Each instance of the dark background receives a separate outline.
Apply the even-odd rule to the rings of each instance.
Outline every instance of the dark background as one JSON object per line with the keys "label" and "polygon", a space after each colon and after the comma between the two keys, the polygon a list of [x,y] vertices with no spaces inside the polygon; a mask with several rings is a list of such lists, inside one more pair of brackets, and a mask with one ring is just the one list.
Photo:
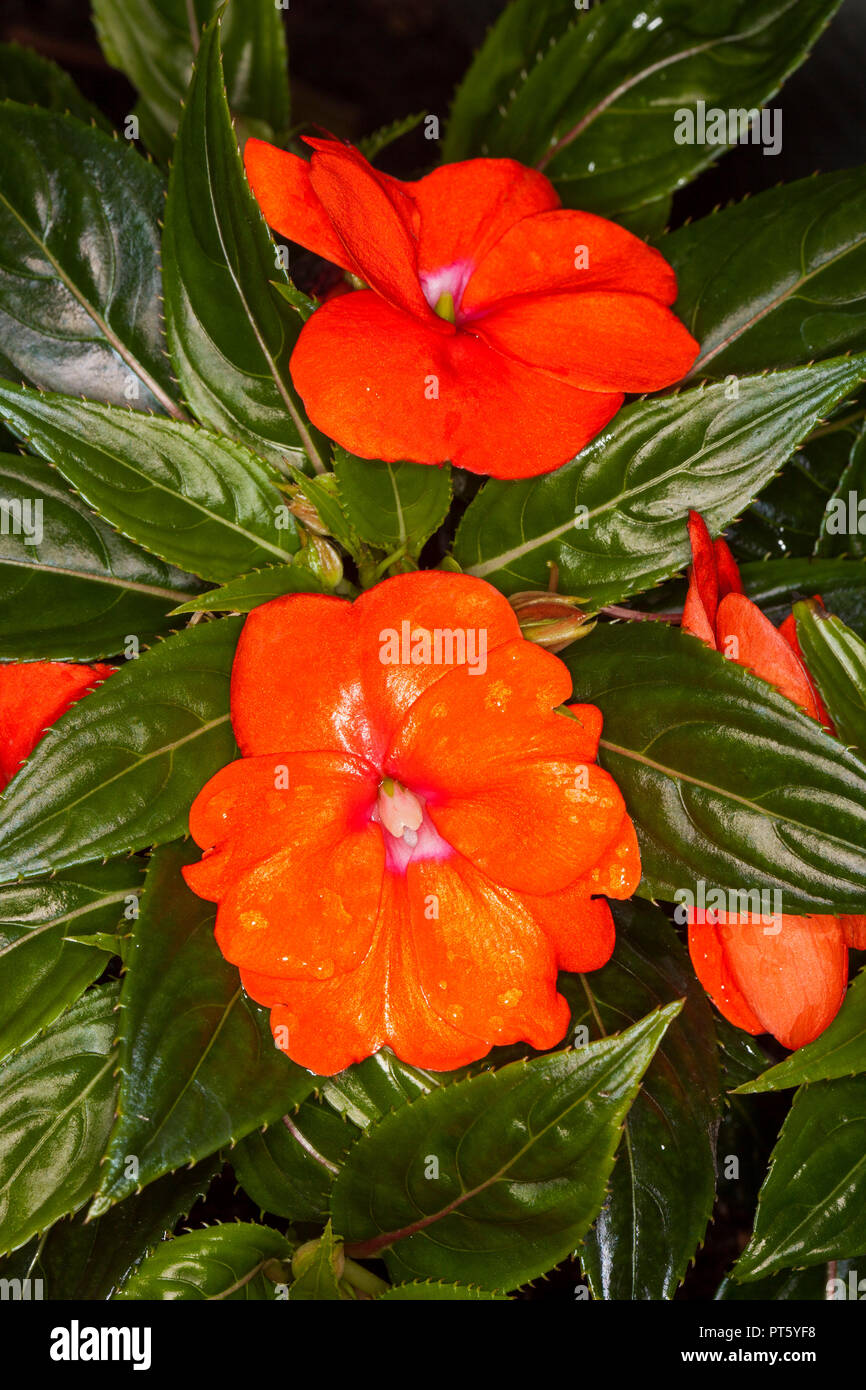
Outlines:
{"label": "dark background", "polygon": [[[454,90],[490,24],[503,8],[502,0],[292,0],[285,17],[290,53],[294,122],[319,122],[340,136],[356,138],[417,110],[438,115],[443,128]],[[792,77],[772,104],[783,109],[783,148],[777,157],[764,157],[759,146],[737,146],[676,197],[672,225],[710,212],[713,207],[788,180],[866,163],[866,0],[847,0],[816,46],[809,61]],[[747,1241],[758,1187],[787,1103],[785,1096],[754,1096],[747,1107],[736,1101],[723,1124],[718,1153],[738,1153],[744,1166],[742,1182],[726,1185],[703,1247],[677,1298],[712,1299],[719,1282]],[[0,39],[28,45],[68,70],[84,93],[120,126],[134,104],[134,92],[125,79],[106,64],[93,32],[87,0],[0,0]],[[258,1220],[258,1212],[236,1187],[228,1168],[183,1225],[193,1227],[217,1220]],[[386,151],[380,163],[391,172],[410,177],[422,171],[431,149],[419,130]],[[568,1264],[519,1295],[528,1300],[574,1301],[575,1268]]]}
{"label": "dark background", "polygon": [[[293,121],[316,120],[346,138],[358,137],[419,109],[439,116],[443,128],[454,90],[490,24],[503,9],[503,0],[292,0],[285,14],[293,87]],[[714,206],[793,178],[866,163],[866,0],[847,0],[815,47],[809,61],[790,79],[775,102],[783,111],[783,145],[779,156],[765,157],[759,146],[738,146],[675,198],[673,225],[711,211]],[[86,95],[120,125],[135,103],[127,80],[106,65],[93,32],[87,0],[0,0],[0,38],[26,44],[68,69]],[[429,158],[430,148],[419,130],[386,151],[380,162],[388,171],[407,176],[417,174]]]}

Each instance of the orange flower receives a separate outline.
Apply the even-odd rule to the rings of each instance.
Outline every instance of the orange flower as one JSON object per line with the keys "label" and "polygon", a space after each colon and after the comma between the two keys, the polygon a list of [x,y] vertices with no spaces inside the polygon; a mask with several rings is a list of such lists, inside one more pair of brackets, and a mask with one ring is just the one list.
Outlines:
{"label": "orange flower", "polygon": [[[750,913],[707,912],[689,915],[689,949],[696,973],[718,1008],[730,1022],[752,1034],[770,1032],[788,1048],[797,1048],[816,1038],[834,1018],[844,998],[848,976],[848,945],[866,948],[866,917],[778,915],[772,920]],[[765,680],[832,731],[822,700],[802,659],[793,614],[777,630],[753,602],[744,595],[736,562],[723,538],[712,541],[701,515],[691,512],[689,526],[693,562],[681,626]]]}
{"label": "orange flower", "polygon": [[560,1042],[569,1021],[569,1007],[556,990],[556,969],[591,970],[605,964],[613,948],[614,925],[604,896],[628,897],[641,876],[636,837],[615,782],[594,764],[602,718],[594,706],[572,706],[572,718],[555,710],[571,695],[571,678],[560,660],[522,638],[514,611],[496,590],[476,578],[435,571],[393,577],[351,602],[332,597],[291,594],[253,609],[243,629],[232,675],[232,720],[243,757],[213,776],[193,804],[189,826],[205,857],[184,872],[193,891],[219,903],[215,937],[251,996],[270,1008],[275,1041],[297,1062],[321,1074],[333,1073],[387,1045],[408,1063],[447,1070],[481,1057],[494,1045],[524,1039],[541,1049]]}
{"label": "orange flower", "polygon": [[511,160],[479,159],[441,167],[417,182],[405,183],[376,171],[357,150],[336,140],[309,139],[314,154],[309,162],[252,138],[244,154],[249,182],[267,220],[274,229],[355,275],[368,287],[330,299],[305,324],[291,360],[291,374],[313,423],[357,456],[435,464],[449,460],[462,468],[499,477],[525,477],[547,472],[566,462],[602,429],[622,404],[624,393],[656,390],[680,380],[697,355],[698,345],[668,307],[676,298],[675,274],[662,256],[623,228],[592,214],[564,209],[546,177]]}
{"label": "orange flower", "polygon": [[52,662],[29,662],[0,664],[0,790],[6,786],[39,742],[46,730],[78,699],[110,675],[113,668],[100,664],[92,666]]}

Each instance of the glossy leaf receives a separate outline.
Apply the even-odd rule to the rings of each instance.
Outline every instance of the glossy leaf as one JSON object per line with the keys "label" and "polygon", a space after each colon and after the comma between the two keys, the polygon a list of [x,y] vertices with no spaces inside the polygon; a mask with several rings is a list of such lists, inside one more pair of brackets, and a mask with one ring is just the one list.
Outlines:
{"label": "glossy leaf", "polygon": [[[141,98],[137,108],[143,140],[159,159],[168,160],[202,27],[222,6],[222,0],[98,0],[92,0],[93,17],[100,44],[109,63],[124,72],[138,90]],[[271,129],[268,134],[283,132],[289,125],[289,100],[286,51],[281,9],[270,0],[242,0],[228,5],[223,22],[227,80],[232,111],[267,123]]]}
{"label": "glossy leaf", "polygon": [[163,1243],[145,1259],[122,1288],[113,1295],[115,1300],[266,1301],[275,1298],[275,1283],[265,1275],[264,1269],[274,1261],[289,1262],[294,1248],[286,1237],[270,1227],[238,1223],[194,1231]]}
{"label": "glossy leaf", "polygon": [[740,381],[736,400],[727,398],[723,383],[637,403],[623,409],[610,425],[571,462],[549,475],[517,482],[489,481],[468,508],[458,532],[453,554],[462,567],[508,592],[547,587],[550,561],[559,567],[561,591],[579,596],[595,609],[641,591],[685,565],[690,558],[686,522],[689,509],[701,511],[713,533],[723,529],[769,479],[827,410],[853,390],[866,373],[866,355]]}
{"label": "glossy leaf", "polygon": [[454,1073],[438,1073],[415,1067],[403,1062],[386,1047],[333,1077],[323,1078],[321,1085],[323,1096],[337,1112],[363,1130],[376,1123],[392,1110],[430,1092],[454,1079]]}
{"label": "glossy leaf", "polygon": [[110,131],[110,124],[97,108],[84,98],[67,72],[56,64],[33,49],[14,43],[0,43],[0,101],[10,100],[29,105],[33,104],[61,113],[67,113],[88,124],[92,121]]}
{"label": "glossy leaf", "polygon": [[809,1269],[783,1272],[752,1284],[739,1284],[729,1278],[724,1279],[715,1296],[715,1301],[822,1301],[827,1299],[827,1271],[821,1267],[814,1267]]}
{"label": "glossy leaf", "polygon": [[320,463],[314,441],[289,375],[288,361],[302,326],[300,314],[275,290],[272,280],[289,281],[247,184],[225,95],[217,23],[205,29],[173,156],[163,242],[166,317],[170,352],[185,397],[198,418],[277,462],[289,458],[301,465],[305,454]]}
{"label": "glossy leaf", "polygon": [[42,394],[0,381],[0,417],[36,451],[49,460],[104,519],[161,558],[211,580],[226,580],[261,565],[287,559],[298,543],[295,525],[269,467],[244,447],[193,425],[153,417],[145,419],[128,411],[56,395]]}
{"label": "glossy leaf", "polygon": [[738,1087],[738,1095],[780,1090],[812,1082],[839,1079],[866,1071],[866,971],[862,971],[850,986],[841,1009],[833,1021],[815,1041],[797,1050],[780,1063]]}
{"label": "glossy leaf", "polygon": [[[113,1130],[91,1216],[97,1216],[134,1191],[175,1168],[203,1158],[291,1109],[309,1093],[316,1078],[293,1064],[273,1045],[266,1012],[244,994],[236,969],[224,960],[213,938],[214,910],[184,886],[180,868],[201,856],[194,843],[168,845],[152,855],[123,985],[118,1036],[121,1074],[117,1121]],[[137,1174],[129,1177],[127,1155],[137,1157]]]}
{"label": "glossy leaf", "polygon": [[583,1026],[586,1038],[596,1038],[634,1023],[653,1008],[683,998],[683,1012],[670,1025],[646,1073],[639,1093],[624,1122],[624,1133],[606,1202],[581,1251],[581,1263],[595,1298],[635,1301],[672,1298],[704,1236],[715,1198],[715,1129],[719,1113],[719,1069],[713,1020],[707,999],[665,914],[650,904],[635,901],[615,905],[617,936],[614,956],[606,967],[587,975],[560,975],[560,988],[572,1006],[571,1034]]}
{"label": "glossy leaf", "polygon": [[710,889],[781,891],[784,911],[866,911],[866,863],[862,850],[866,828],[866,766],[773,687],[690,636],[656,623],[606,624],[562,656],[573,676],[575,699],[596,704],[605,712],[599,759],[617,781],[638,831],[642,861],[641,895],[672,900],[678,888],[696,893],[701,880]]}
{"label": "glossy leaf", "polygon": [[622,1122],[662,1036],[682,1006],[676,1004],[654,1013],[618,1037],[578,1049],[537,1057],[440,1088],[386,1116],[357,1141],[334,1183],[331,1210],[334,1227],[344,1235],[347,1255],[358,1260],[381,1254],[395,1280],[435,1279],[476,1284],[488,1289],[508,1290],[545,1272],[573,1251],[601,1206]]}
{"label": "glossy leaf", "polygon": [[210,1158],[190,1169],[185,1168],[165,1176],[96,1221],[87,1222],[81,1213],[52,1227],[40,1254],[38,1271],[44,1279],[46,1296],[53,1301],[83,1300],[96,1301],[108,1299],[130,1276],[145,1256],[159,1246],[189,1212],[197,1200],[205,1195],[221,1164],[219,1158]]}
{"label": "glossy leaf", "polygon": [[4,1140],[0,1156],[0,1253],[14,1249],[61,1217],[78,1209],[94,1192],[99,1176],[99,1161],[114,1117],[116,1057],[112,1050],[118,993],[116,986],[104,986],[88,992],[45,1033],[27,1043],[0,1066],[0,1129]]}
{"label": "glossy leaf", "polygon": [[69,940],[70,934],[104,933],[109,942],[122,923],[129,930],[125,914],[134,910],[142,880],[142,866],[135,861],[120,861],[68,871],[37,883],[14,884],[0,889],[0,1057],[6,1055],[49,1024],[101,975],[109,959],[105,951]]}
{"label": "glossy leaf", "polygon": [[410,463],[391,463],[356,458],[339,448],[335,450],[334,469],[338,481],[340,500],[346,515],[358,536],[364,541],[387,551],[405,547],[407,555],[416,559],[424,543],[441,524],[447,513],[451,499],[451,468],[446,465],[440,468]]}
{"label": "glossy leaf", "polygon": [[696,130],[690,143],[679,143],[677,113],[703,100],[708,108],[754,108],[763,105],[804,57],[836,8],[839,0],[720,0],[709,9],[687,0],[612,0],[576,12],[573,0],[516,0],[495,24],[457,93],[442,153],[447,162],[475,155],[506,156],[541,168],[554,182],[567,205],[615,216],[642,207],[685,183],[725,150],[725,145],[702,143]]}
{"label": "glossy leaf", "polygon": [[[32,456],[0,455],[0,493],[13,522],[17,514],[30,524],[17,534],[11,525],[0,534],[0,657],[23,659],[95,660],[122,652],[131,634],[143,645],[171,627],[170,613],[180,600],[201,587],[198,581],[139,548],[90,511],[45,462]],[[38,545],[27,539],[42,532]]]}
{"label": "glossy leaf", "polygon": [[206,780],[236,755],[229,717],[229,678],[240,621],[225,619],[205,624],[172,637],[125,666],[69,710],[50,728],[0,799],[0,882],[126,853],[172,840],[187,832],[189,805]]}
{"label": "glossy leaf", "polygon": [[4,247],[0,272],[0,325],[7,376],[11,369],[40,387],[138,408],[179,413],[165,351],[160,305],[159,238],[158,221],[164,209],[162,176],[127,144],[67,117],[11,102],[0,105],[0,242]]}
{"label": "glossy leaf", "polygon": [[327,1215],[329,1195],[334,1176],[358,1134],[358,1129],[327,1106],[305,1100],[289,1118],[290,1128],[281,1119],[263,1131],[252,1133],[235,1145],[228,1156],[240,1186],[263,1211],[297,1222],[322,1221]]}
{"label": "glossy leaf", "polygon": [[820,545],[820,536],[826,509],[848,465],[851,447],[857,431],[852,428],[823,434],[819,431],[804,442],[730,530],[729,537],[735,554],[739,560],[758,560],[788,556],[810,557]]}
{"label": "glossy leaf", "polygon": [[836,617],[828,616],[817,604],[797,603],[794,608],[797,624],[797,634],[805,662],[812,676],[817,683],[840,739],[866,760],[866,643]]}
{"label": "glossy leaf", "polygon": [[850,1258],[866,1253],[866,1078],[860,1077],[816,1083],[799,1089],[772,1155],[770,1170],[760,1194],[754,1233],[733,1271],[734,1279],[748,1282],[794,1266],[808,1266],[835,1259]]}
{"label": "glossy leaf", "polygon": [[856,421],[850,419],[847,426],[841,421],[835,432],[843,442],[852,444],[846,465],[840,476],[832,497],[827,500],[821,520],[821,527],[815,548],[816,556],[844,555],[866,559],[866,431],[862,418]]}
{"label": "glossy leaf", "polygon": [[422,1282],[416,1281],[394,1285],[379,1297],[378,1301],[512,1301],[505,1295],[471,1286],[426,1281]]}
{"label": "glossy leaf", "polygon": [[232,580],[218,588],[209,590],[175,609],[176,614],[198,611],[213,612],[228,611],[246,613],[261,604],[289,593],[304,592],[317,593],[322,592],[322,585],[309,570],[293,563],[265,568]]}
{"label": "glossy leaf", "polygon": [[701,345],[701,353],[687,376],[717,378],[776,367],[797,365],[866,347],[866,170],[845,170],[776,187],[678,230],[659,244],[676,273],[679,293],[674,310]]}
{"label": "glossy leaf", "polygon": [[835,559],[792,559],[742,565],[741,576],[745,591],[777,626],[789,616],[794,601],[820,593],[829,609],[860,635],[866,637],[866,565],[857,560]]}

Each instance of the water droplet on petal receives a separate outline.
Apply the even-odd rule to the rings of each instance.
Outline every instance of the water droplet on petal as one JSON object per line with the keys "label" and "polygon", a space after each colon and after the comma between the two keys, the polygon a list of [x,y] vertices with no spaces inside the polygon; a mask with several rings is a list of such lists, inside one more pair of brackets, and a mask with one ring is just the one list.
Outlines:
{"label": "water droplet on petal", "polygon": [[263,930],[268,928],[269,924],[268,919],[261,912],[247,912],[240,915],[239,920],[240,927],[244,930]]}
{"label": "water droplet on petal", "polygon": [[333,959],[327,958],[317,964],[314,968],[314,972],[317,978],[323,980],[331,978],[335,971],[335,965]]}

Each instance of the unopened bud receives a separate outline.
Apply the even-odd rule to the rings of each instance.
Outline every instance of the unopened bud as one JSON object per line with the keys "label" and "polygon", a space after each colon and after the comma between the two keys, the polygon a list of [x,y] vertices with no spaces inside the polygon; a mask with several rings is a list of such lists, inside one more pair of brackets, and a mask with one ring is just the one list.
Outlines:
{"label": "unopened bud", "polygon": [[519,625],[524,638],[555,653],[591,632],[595,624],[579,606],[580,600],[573,597],[542,591],[525,591],[511,596],[509,601],[518,618]]}
{"label": "unopened bud", "polygon": [[[298,1247],[293,1254],[291,1263],[293,1276],[297,1278],[309,1268],[317,1256],[321,1243],[321,1239],[314,1239]],[[341,1278],[343,1273],[345,1260],[342,1243],[337,1243],[334,1247],[334,1272],[337,1279]]]}
{"label": "unopened bud", "polygon": [[[288,504],[289,510],[302,524],[309,531],[319,536],[328,537],[331,533],[321,518],[317,509],[313,502],[298,489],[293,489],[293,500]],[[336,477],[332,474],[327,474],[317,480],[320,488],[336,498],[337,494]]]}
{"label": "unopened bud", "polygon": [[326,588],[333,589],[339,584],[343,576],[343,566],[340,554],[336,547],[322,536],[307,533],[302,550],[295,556],[293,563],[307,568],[319,579]]}

